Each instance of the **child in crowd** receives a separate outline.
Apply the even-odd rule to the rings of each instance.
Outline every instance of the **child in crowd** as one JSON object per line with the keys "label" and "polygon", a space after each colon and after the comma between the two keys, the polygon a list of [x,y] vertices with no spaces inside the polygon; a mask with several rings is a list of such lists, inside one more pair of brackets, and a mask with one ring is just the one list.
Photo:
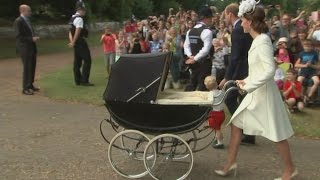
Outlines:
{"label": "child in crowd", "polygon": [[141,42],[142,41],[140,35],[137,33],[132,33],[132,34],[131,38],[129,42],[130,46],[129,53],[132,54],[139,54],[144,53],[145,50]]}
{"label": "child in crowd", "polygon": [[306,96],[304,96],[304,102],[307,103],[309,102],[311,98],[315,93],[316,92],[319,85],[319,78],[317,74],[318,53],[314,50],[313,45],[311,40],[307,39],[303,42],[303,48],[304,50],[300,53],[299,58],[296,63],[295,66],[296,68],[300,68],[300,71],[298,77],[298,81],[302,83],[307,82],[306,86],[311,86],[311,88],[309,88]]}
{"label": "child in crowd", "polygon": [[277,57],[277,62],[278,64],[287,63],[291,63],[290,60],[290,56],[287,44],[288,42],[287,38],[285,37],[281,37],[283,38],[280,38],[277,44],[277,49],[275,53],[275,57]]}
{"label": "child in crowd", "polygon": [[297,72],[293,69],[289,69],[286,74],[286,79],[287,79],[284,84],[283,93],[283,95],[285,99],[286,104],[288,105],[290,112],[294,112],[294,108],[295,106],[301,111],[303,110],[304,106],[304,104],[301,97],[302,97],[302,87],[301,82],[297,81]]}
{"label": "child in crowd", "polygon": [[170,46],[170,50],[173,54],[172,59],[170,65],[170,73],[172,76],[173,81],[172,83],[172,87],[175,89],[179,89],[181,88],[180,79],[180,66],[182,58],[182,49],[181,51],[182,46],[181,37],[178,33],[177,29],[173,27],[171,27],[168,31],[168,33],[166,39],[167,39],[166,42],[168,42]]}
{"label": "child in crowd", "polygon": [[161,47],[162,43],[162,40],[159,40],[158,36],[158,32],[156,31],[157,32],[153,32],[152,37],[152,41],[149,42],[150,46],[150,52],[153,53],[160,52]]}
{"label": "child in crowd", "polygon": [[282,68],[278,66],[277,67],[277,68],[275,72],[274,81],[275,81],[277,85],[279,90],[282,90],[283,88],[284,81],[285,75],[285,74]]}
{"label": "child in crowd", "polygon": [[[208,120],[209,126],[210,127],[215,130],[215,136],[216,140],[214,142],[213,147],[218,149],[222,149],[224,148],[223,139],[223,135],[221,131],[221,126],[225,119],[224,107],[224,103],[221,104],[217,106],[213,106],[211,111],[210,111]],[[212,76],[207,76],[204,81],[204,83],[206,87],[210,92],[208,98],[213,98],[221,93],[221,90],[218,90],[218,84],[216,80],[216,77]],[[218,98],[220,97],[219,95],[217,99],[214,99],[214,102],[218,102],[222,99]]]}
{"label": "child in crowd", "polygon": [[[164,89],[170,89],[173,81],[171,73],[168,73]],[[170,44],[168,42],[164,42],[162,45],[161,50],[159,51],[164,52],[169,52],[170,50]]]}
{"label": "child in crowd", "polygon": [[116,48],[116,62],[119,59],[122,54],[127,54],[130,47],[129,43],[126,39],[124,31],[119,31],[118,37],[119,38],[115,40]]}
{"label": "child in crowd", "polygon": [[100,42],[104,43],[103,44],[103,48],[105,56],[104,61],[105,59],[105,64],[107,72],[109,75],[111,68],[112,64],[115,63],[115,52],[116,48],[115,41],[117,39],[115,34],[113,34],[110,27],[108,27],[105,29],[105,33],[101,36]]}
{"label": "child in crowd", "polygon": [[159,51],[164,52],[169,52],[170,48],[170,44],[168,42],[164,42],[162,45],[161,50]]}
{"label": "child in crowd", "polygon": [[212,44],[213,46],[215,51],[212,60],[212,66],[211,75],[216,77],[218,85],[220,82],[224,77],[226,71],[225,68],[224,56],[228,54],[228,46],[224,43],[222,38],[215,38],[212,40]]}
{"label": "child in crowd", "polygon": [[288,48],[291,54],[291,62],[294,64],[298,58],[301,51],[303,51],[302,42],[305,39],[303,35],[304,30],[302,29],[298,29],[298,31],[290,31],[290,39],[288,43]]}

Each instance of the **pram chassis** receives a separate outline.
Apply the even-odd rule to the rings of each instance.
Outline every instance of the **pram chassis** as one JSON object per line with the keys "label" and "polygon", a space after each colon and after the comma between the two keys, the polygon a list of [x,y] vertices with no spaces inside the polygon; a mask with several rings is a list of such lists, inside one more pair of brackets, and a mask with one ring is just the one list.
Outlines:
{"label": "pram chassis", "polygon": [[[191,171],[193,166],[193,153],[201,151],[211,145],[214,139],[214,136],[209,137],[213,131],[208,126],[204,126],[204,122],[207,120],[207,116],[212,106],[221,105],[229,92],[238,89],[237,87],[226,88],[234,85],[234,81],[230,81],[226,83],[221,94],[214,97],[216,100],[220,95],[219,101],[212,100],[211,102],[199,105],[175,105],[157,104],[157,101],[149,101],[149,104],[136,104],[131,102],[136,97],[145,92],[150,87],[163,78],[160,76],[153,79],[150,84],[145,87],[141,86],[135,91],[138,92],[126,100],[128,101],[119,104],[114,102],[110,102],[106,101],[106,106],[110,114],[110,118],[100,122],[100,132],[104,140],[109,143],[108,152],[108,159],[111,166],[119,175],[128,178],[140,178],[148,174],[155,179],[163,179],[161,172],[165,168],[161,168],[163,163],[176,163],[184,167],[175,175],[171,175],[170,178],[179,179],[185,179]],[[141,123],[138,118],[153,117],[148,115],[154,112],[159,116],[170,117],[159,113],[160,110],[171,115],[172,108],[179,108],[197,112],[198,116],[194,119],[178,126],[172,123],[163,125],[160,118],[159,123],[153,126],[154,122],[145,121]],[[117,133],[109,142],[103,130],[103,123],[108,122]],[[134,107],[146,114],[138,115],[129,110]],[[116,159],[118,156],[119,153],[125,165],[120,164]],[[128,111],[119,111],[117,106],[122,107]],[[199,148],[198,141],[203,141],[203,146]],[[145,108],[150,112],[144,112],[140,110]],[[199,135],[205,133],[204,136]],[[209,141],[204,141],[209,139]]]}

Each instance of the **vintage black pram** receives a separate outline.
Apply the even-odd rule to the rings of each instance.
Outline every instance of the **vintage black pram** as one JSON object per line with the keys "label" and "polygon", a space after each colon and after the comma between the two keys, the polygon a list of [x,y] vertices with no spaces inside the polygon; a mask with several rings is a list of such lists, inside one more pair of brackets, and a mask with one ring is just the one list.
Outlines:
{"label": "vintage black pram", "polygon": [[[105,104],[110,114],[110,118],[102,121],[100,125],[100,132],[105,141],[109,143],[108,154],[109,161],[113,169],[119,174],[128,178],[140,178],[148,174],[155,179],[185,179],[191,171],[193,166],[193,152],[201,151],[210,145],[214,139],[211,129],[206,126],[206,122],[209,112],[213,105],[218,105],[222,103],[227,93],[232,90],[237,89],[236,87],[229,88],[227,91],[223,91],[219,96],[208,99],[209,92],[188,92],[162,91],[168,74],[170,63],[172,57],[172,53],[157,53],[155,54],[131,55],[123,55],[113,66],[104,95]],[[110,123],[117,134],[109,141],[107,137],[111,132],[105,130],[104,122]]]}

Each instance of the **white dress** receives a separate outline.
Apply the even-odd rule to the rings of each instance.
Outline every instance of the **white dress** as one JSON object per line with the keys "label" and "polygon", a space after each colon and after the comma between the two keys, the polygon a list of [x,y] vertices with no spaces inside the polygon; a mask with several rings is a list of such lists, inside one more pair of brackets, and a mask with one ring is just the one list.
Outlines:
{"label": "white dress", "polygon": [[278,142],[287,139],[294,134],[292,128],[287,111],[283,102],[279,91],[273,79],[276,67],[273,57],[273,50],[270,38],[265,34],[261,34],[255,38],[249,51],[248,63],[249,67],[248,77],[244,80],[246,84],[245,84],[244,88],[248,93],[243,100],[238,108],[229,121],[228,125],[231,123],[240,128],[243,129],[244,134],[253,135],[259,135],[267,138],[274,142]]}

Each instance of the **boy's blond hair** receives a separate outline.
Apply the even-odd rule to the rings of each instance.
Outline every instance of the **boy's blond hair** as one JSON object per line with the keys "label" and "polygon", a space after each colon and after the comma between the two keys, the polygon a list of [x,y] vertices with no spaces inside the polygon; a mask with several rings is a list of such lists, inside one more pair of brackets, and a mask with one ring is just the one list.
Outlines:
{"label": "boy's blond hair", "polygon": [[217,84],[216,77],[214,76],[207,76],[204,81],[204,84],[208,90],[218,89],[217,88]]}

